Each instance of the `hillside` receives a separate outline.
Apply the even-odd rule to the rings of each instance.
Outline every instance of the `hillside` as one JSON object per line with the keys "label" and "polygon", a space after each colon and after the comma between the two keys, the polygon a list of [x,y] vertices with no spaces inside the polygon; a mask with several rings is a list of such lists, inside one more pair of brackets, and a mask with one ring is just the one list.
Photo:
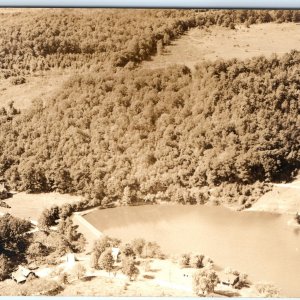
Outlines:
{"label": "hillside", "polygon": [[[25,12],[2,13],[0,53],[5,54],[1,56],[2,83],[5,87],[10,80],[10,88],[3,93],[9,97],[9,89],[16,96],[30,86],[35,75],[37,89],[28,98],[28,104],[35,100],[29,110],[19,113],[12,104],[0,111],[0,173],[8,182],[10,187],[19,191],[73,193],[83,195],[93,204],[154,202],[163,200],[184,203],[238,203],[243,207],[249,206],[267,187],[264,182],[290,179],[299,166],[299,52],[293,51],[280,57],[221,60],[199,63],[192,72],[188,67],[174,65],[153,70],[138,67],[140,63],[159,53],[173,41],[193,27],[204,30],[217,26],[233,29],[241,24],[251,28],[253,23],[284,22],[299,21],[299,11],[218,11],[176,10],[93,10],[90,14],[85,10],[30,10]],[[58,70],[64,71],[64,77],[49,77]]]}
{"label": "hillside", "polygon": [[[120,198],[129,203],[140,200],[153,201],[157,198],[190,203],[211,201],[226,192],[231,202],[237,200],[232,184],[238,184],[238,193],[246,199],[251,193],[247,185],[258,181],[287,179],[293,170],[299,167],[299,133],[299,78],[297,74],[299,66],[299,52],[293,52],[280,58],[256,58],[244,62],[236,60],[200,64],[193,75],[187,67],[172,67],[150,71],[121,72],[113,76],[90,74],[78,76],[69,81],[58,94],[44,105],[37,102],[31,110],[2,123],[1,137],[2,171],[13,187],[19,190],[78,192],[110,202]],[[207,190],[207,186],[215,188],[215,195]],[[224,183],[229,184],[229,189],[224,189]]]}

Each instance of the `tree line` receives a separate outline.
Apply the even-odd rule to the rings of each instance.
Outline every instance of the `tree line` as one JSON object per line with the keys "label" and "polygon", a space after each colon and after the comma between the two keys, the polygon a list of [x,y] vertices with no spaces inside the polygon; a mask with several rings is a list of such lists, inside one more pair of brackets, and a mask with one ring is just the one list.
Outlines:
{"label": "tree line", "polygon": [[89,11],[80,9],[45,9],[37,12],[30,10],[22,12],[2,13],[1,18],[0,33],[1,37],[0,46],[0,68],[3,78],[18,76],[17,84],[24,82],[23,75],[36,74],[53,69],[82,69],[103,70],[103,68],[117,68],[126,66],[131,69],[137,64],[155,54],[158,49],[167,45],[191,28],[196,27],[223,26],[234,29],[236,24],[245,24],[249,26],[256,23],[275,22],[299,22],[300,18],[299,11],[286,10],[282,11],[250,10],[169,10],[127,10],[105,9]]}

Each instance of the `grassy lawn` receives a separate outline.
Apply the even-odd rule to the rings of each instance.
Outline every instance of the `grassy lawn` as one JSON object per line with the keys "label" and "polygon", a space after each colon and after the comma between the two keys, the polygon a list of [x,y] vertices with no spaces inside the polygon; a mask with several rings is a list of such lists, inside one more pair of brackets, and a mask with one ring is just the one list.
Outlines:
{"label": "grassy lawn", "polygon": [[273,189],[269,192],[263,195],[249,210],[258,211],[264,211],[278,213],[296,214],[296,212],[300,212],[300,175],[293,182],[284,184],[274,184]]}
{"label": "grassy lawn", "polygon": [[32,220],[37,220],[40,215],[45,208],[49,208],[53,205],[62,205],[66,203],[72,203],[81,199],[81,197],[64,194],[54,193],[29,194],[28,194],[23,192],[21,193],[16,193],[13,197],[4,201],[12,208],[6,208],[0,207],[0,213],[9,213],[17,217],[26,219],[30,218]]}
{"label": "grassy lawn", "polygon": [[173,42],[172,45],[166,47],[165,54],[156,56],[150,61],[142,63],[144,68],[160,68],[172,64],[184,64],[192,68],[198,63],[204,60],[229,59],[233,58],[244,59],[256,56],[263,55],[267,57],[275,53],[280,55],[300,47],[299,28],[295,23],[286,23],[282,24],[270,23],[251,25],[250,29],[243,26],[238,26],[235,30],[214,26],[206,30],[196,28],[192,29],[179,39]]}
{"label": "grassy lawn", "polygon": [[14,85],[10,82],[10,78],[8,79],[0,79],[0,107],[5,106],[11,101],[14,101],[15,107],[22,110],[28,108],[34,99],[41,99],[44,101],[46,101],[54,95],[56,91],[60,89],[65,81],[70,77],[71,74],[59,72],[54,70],[45,72],[39,76],[25,76],[26,83],[19,85]]}

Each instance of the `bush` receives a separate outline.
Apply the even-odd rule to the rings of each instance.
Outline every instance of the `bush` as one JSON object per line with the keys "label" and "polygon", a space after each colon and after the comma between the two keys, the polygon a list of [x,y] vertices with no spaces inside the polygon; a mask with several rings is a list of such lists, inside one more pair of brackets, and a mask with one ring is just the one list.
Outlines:
{"label": "bush", "polygon": [[258,293],[261,297],[279,297],[280,295],[280,293],[278,289],[273,285],[269,283],[259,283],[255,285],[255,288]]}
{"label": "bush", "polygon": [[19,293],[23,296],[41,296],[43,295],[48,296],[52,296],[58,294],[62,289],[61,285],[59,285],[57,281],[40,278],[41,279],[35,279],[25,283],[21,288]]}

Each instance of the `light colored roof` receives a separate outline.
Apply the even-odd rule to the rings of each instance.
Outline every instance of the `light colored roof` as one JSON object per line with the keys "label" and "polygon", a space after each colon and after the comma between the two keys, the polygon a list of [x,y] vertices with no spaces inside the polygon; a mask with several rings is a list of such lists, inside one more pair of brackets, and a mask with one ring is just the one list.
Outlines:
{"label": "light colored roof", "polygon": [[231,274],[221,273],[220,275],[219,273],[219,278],[221,282],[229,284],[234,284],[238,277],[237,275]]}
{"label": "light colored roof", "polygon": [[19,283],[25,281],[26,281],[27,278],[30,273],[33,273],[34,275],[34,272],[24,267],[20,266],[19,266],[18,270],[12,273],[12,278],[16,280]]}
{"label": "light colored roof", "polygon": [[113,254],[118,255],[120,251],[120,249],[119,248],[113,247],[112,248],[112,254],[115,255]]}

